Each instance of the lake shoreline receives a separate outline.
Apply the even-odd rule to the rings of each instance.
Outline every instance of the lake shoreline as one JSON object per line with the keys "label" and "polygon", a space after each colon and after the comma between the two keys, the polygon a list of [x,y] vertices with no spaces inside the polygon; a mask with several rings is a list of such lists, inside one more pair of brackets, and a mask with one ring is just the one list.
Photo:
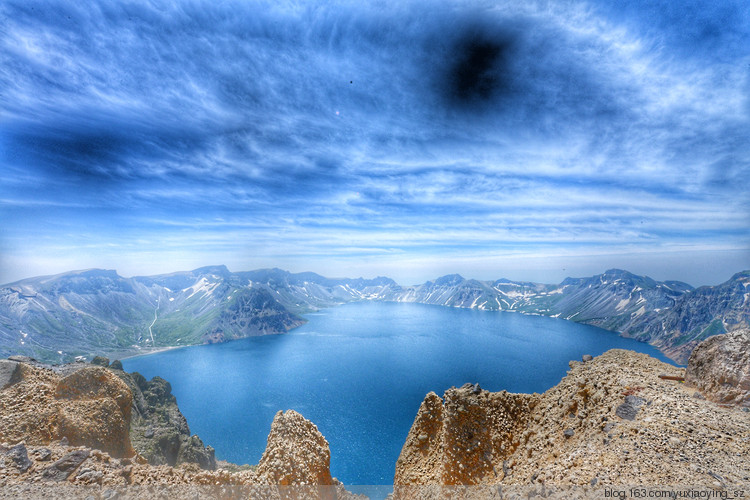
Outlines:
{"label": "lake shoreline", "polygon": [[[519,314],[524,316],[546,318],[568,322],[581,325],[590,326],[615,334],[622,338],[630,339],[650,346],[657,350],[668,359],[668,363],[684,368],[686,364],[681,364],[674,360],[662,349],[647,342],[625,335],[621,332],[607,329],[601,327],[554,316],[550,316],[534,312],[527,312],[516,310],[485,310],[455,306],[447,306],[435,304],[426,304],[418,302],[409,302],[386,300],[360,300],[318,309],[299,314],[306,322],[291,328],[285,332],[271,333],[230,339],[218,343],[223,344],[255,337],[285,335],[293,332],[306,325],[309,321],[307,317],[321,314],[322,312],[351,304],[374,303],[401,304],[415,305],[445,309],[457,309],[491,314],[506,313]],[[116,359],[127,359],[154,354],[170,350],[209,344],[195,344],[159,347],[151,349],[147,352],[135,352]]]}
{"label": "lake shoreline", "polygon": [[441,394],[450,387],[476,382],[491,392],[541,393],[558,383],[569,368],[569,360],[580,360],[585,353],[595,356],[615,347],[643,352],[663,361],[669,361],[652,346],[597,327],[549,317],[518,314],[490,314],[486,311],[423,304],[367,301],[319,310],[306,317],[310,321],[284,335],[264,335],[129,358],[122,363],[127,371],[137,371],[149,379],[157,375],[169,381],[192,431],[216,449],[216,457],[234,463],[257,463],[265,446],[269,423],[277,412],[292,409],[314,422],[332,445],[331,468],[333,474],[346,484],[392,484],[394,465],[421,402],[429,391]]}

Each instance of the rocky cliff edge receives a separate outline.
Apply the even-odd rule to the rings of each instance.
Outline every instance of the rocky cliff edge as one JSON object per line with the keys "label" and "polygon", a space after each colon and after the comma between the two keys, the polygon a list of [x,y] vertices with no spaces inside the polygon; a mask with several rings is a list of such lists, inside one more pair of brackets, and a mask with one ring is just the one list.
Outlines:
{"label": "rocky cliff edge", "polygon": [[644,354],[621,350],[613,350],[586,362],[571,362],[569,371],[559,384],[542,394],[492,393],[470,384],[446,391],[442,399],[434,393],[429,393],[421,405],[396,465],[394,483],[405,487],[395,491],[410,491],[407,485],[583,485],[587,487],[619,485],[708,485],[719,488],[735,485],[750,485],[750,414],[737,406],[723,407],[709,400],[711,384],[698,389],[681,382],[685,370],[659,361]]}
{"label": "rocky cliff edge", "polygon": [[219,498],[347,498],[351,496],[330,473],[330,452],[328,444],[316,426],[294,411],[279,412],[273,421],[266,449],[257,468],[214,462],[213,450],[207,450],[196,436],[189,436],[189,444],[184,441],[187,424],[177,407],[168,382],[158,378],[148,381],[136,374],[125,374],[116,363],[113,369],[100,359],[102,366],[79,364],[50,367],[26,358],[0,360],[0,498],[84,498],[90,495],[105,498],[174,498],[178,497]]}
{"label": "rocky cliff edge", "polygon": [[695,386],[710,400],[721,404],[738,405],[745,407],[750,407],[750,329],[744,328],[729,333],[710,337],[696,347],[689,358],[686,374],[686,383]]}

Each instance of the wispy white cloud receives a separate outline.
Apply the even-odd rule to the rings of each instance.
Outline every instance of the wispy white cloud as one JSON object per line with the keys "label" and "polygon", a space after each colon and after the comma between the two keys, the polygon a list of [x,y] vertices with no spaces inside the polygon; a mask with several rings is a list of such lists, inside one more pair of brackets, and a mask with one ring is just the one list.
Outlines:
{"label": "wispy white cloud", "polygon": [[[11,261],[30,270],[47,255],[67,267],[74,252],[84,268],[116,262],[118,258],[134,263],[247,262],[247,266],[309,260],[316,270],[336,267],[325,259],[356,262],[369,255],[379,262],[420,262],[426,274],[471,252],[473,269],[510,252],[550,255],[568,252],[627,255],[683,248],[723,250],[750,247],[750,204],[746,180],[750,172],[750,50],[750,12],[740,1],[708,6],[689,0],[682,12],[668,1],[614,5],[604,2],[449,2],[419,1],[378,3],[176,2],[171,4],[94,2],[80,7],[68,2],[5,2],[0,7],[3,29],[0,33],[0,250],[4,255],[0,276],[13,274]],[[26,248],[33,239],[38,258]]]}

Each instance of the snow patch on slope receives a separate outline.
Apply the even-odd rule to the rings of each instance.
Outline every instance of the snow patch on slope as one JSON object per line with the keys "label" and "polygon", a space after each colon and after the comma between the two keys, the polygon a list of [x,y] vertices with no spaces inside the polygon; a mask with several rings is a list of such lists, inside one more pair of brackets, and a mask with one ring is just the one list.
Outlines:
{"label": "snow patch on slope", "polygon": [[215,282],[211,283],[204,277],[197,282],[192,286],[182,290],[183,292],[192,291],[188,297],[188,299],[201,292],[205,295],[212,295],[214,291],[218,286],[220,282]]}

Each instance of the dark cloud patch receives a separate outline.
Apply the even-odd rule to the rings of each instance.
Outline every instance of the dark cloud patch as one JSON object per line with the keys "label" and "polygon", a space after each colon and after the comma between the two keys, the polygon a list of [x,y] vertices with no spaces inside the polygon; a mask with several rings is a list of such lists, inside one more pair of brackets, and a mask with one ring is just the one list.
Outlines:
{"label": "dark cloud patch", "polygon": [[[430,92],[413,96],[448,134],[457,137],[465,130],[470,136],[497,137],[528,133],[562,137],[595,127],[609,127],[623,120],[641,99],[638,95],[639,90],[613,73],[620,61],[612,59],[610,47],[592,34],[583,34],[570,31],[556,19],[541,15],[531,16],[520,13],[489,10],[485,12],[468,11],[456,16],[449,10],[437,10],[416,39],[410,45],[419,48],[413,59],[414,70],[421,80],[420,85]],[[405,64],[401,71],[409,71]]]}
{"label": "dark cloud patch", "polygon": [[41,170],[46,176],[67,178],[73,181],[97,183],[105,183],[114,182],[123,178],[125,172],[120,168],[124,157],[129,157],[138,144],[135,140],[105,130],[98,133],[91,131],[81,133],[63,132],[44,134],[17,134],[9,143],[9,157],[17,164],[22,164],[33,170]]}
{"label": "dark cloud patch", "polygon": [[446,98],[449,102],[458,106],[480,106],[500,96],[504,96],[514,90],[514,79],[513,70],[509,63],[513,55],[513,43],[509,36],[491,37],[483,33],[472,33],[456,43],[454,60],[450,64],[446,77],[446,87],[445,92]]}
{"label": "dark cloud patch", "polygon": [[72,124],[68,127],[21,127],[13,133],[6,136],[6,161],[38,176],[41,182],[48,180],[65,184],[95,185],[101,188],[125,188],[129,182],[143,180],[162,180],[166,177],[185,175],[179,166],[189,167],[191,155],[204,150],[210,136],[198,135],[193,132],[184,130],[144,130],[140,128],[113,127],[109,126],[84,126]]}

